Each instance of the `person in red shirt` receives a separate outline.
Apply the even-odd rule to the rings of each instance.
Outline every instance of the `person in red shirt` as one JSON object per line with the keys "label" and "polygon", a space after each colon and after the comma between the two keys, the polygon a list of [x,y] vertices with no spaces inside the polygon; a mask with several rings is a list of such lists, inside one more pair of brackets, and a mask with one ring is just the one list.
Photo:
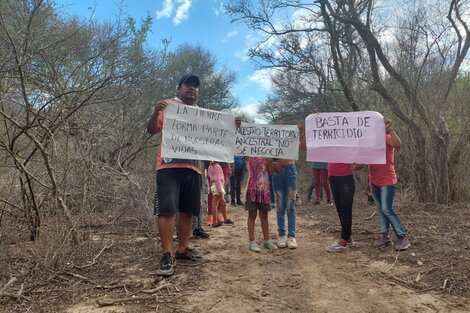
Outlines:
{"label": "person in red shirt", "polygon": [[344,163],[328,163],[328,172],[331,192],[333,196],[334,203],[337,211],[341,226],[341,232],[340,239],[336,242],[334,242],[325,247],[328,252],[342,252],[347,250],[353,243],[351,236],[352,232],[352,209],[355,191],[355,184],[352,170],[355,169],[355,165]]}
{"label": "person in red shirt", "polygon": [[[157,152],[156,177],[156,190],[154,206],[154,213],[157,217],[156,222],[159,231],[163,253],[157,275],[168,276],[173,274],[177,259],[183,259],[193,261],[199,261],[203,258],[188,246],[192,225],[192,215],[199,215],[200,209],[201,172],[199,161],[186,159],[175,159],[161,158],[161,144]],[[182,103],[186,105],[195,106],[198,98],[200,81],[196,75],[185,75],[180,80],[177,87],[177,97],[170,99],[157,100],[154,105],[154,111],[147,123],[147,132],[153,135],[163,130],[164,113],[165,108],[172,103]],[[178,249],[173,253],[172,241],[176,215],[178,215]]]}
{"label": "person in red shirt", "polygon": [[393,243],[389,235],[390,225],[398,239],[395,245],[396,250],[407,250],[411,244],[406,237],[406,233],[399,216],[393,205],[393,201],[396,190],[397,180],[394,163],[394,159],[395,149],[399,149],[401,145],[401,140],[394,131],[392,121],[388,119],[384,119],[386,131],[385,137],[386,143],[386,164],[371,164],[368,166],[369,180],[373,197],[377,207],[377,213],[379,220],[381,231],[381,238],[374,243],[378,247],[384,247]]}

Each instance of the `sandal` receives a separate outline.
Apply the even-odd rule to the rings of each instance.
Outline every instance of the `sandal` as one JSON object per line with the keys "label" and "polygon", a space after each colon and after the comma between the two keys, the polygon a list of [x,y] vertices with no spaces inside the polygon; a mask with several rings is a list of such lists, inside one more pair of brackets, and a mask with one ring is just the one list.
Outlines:
{"label": "sandal", "polygon": [[223,225],[223,222],[219,221],[218,222],[214,224],[213,222],[212,227],[215,227],[213,228],[218,227],[219,227]]}

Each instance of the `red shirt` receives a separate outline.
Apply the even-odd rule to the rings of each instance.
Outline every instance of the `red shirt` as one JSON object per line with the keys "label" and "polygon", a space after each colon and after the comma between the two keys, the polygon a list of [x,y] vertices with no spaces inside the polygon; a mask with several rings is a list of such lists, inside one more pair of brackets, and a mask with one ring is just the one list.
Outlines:
{"label": "red shirt", "polygon": [[347,163],[328,163],[328,176],[347,176],[352,175],[352,173],[351,164]]}
{"label": "red shirt", "polygon": [[394,165],[394,154],[395,150],[390,144],[391,137],[388,133],[386,136],[386,164],[373,164],[369,165],[369,181],[373,184],[377,186],[386,186],[393,185],[397,184],[397,178]]}

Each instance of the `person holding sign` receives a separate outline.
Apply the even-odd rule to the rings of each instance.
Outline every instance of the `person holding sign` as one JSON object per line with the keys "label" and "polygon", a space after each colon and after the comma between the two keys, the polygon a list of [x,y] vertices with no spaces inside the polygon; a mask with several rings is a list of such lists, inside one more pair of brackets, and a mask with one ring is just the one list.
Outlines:
{"label": "person holding sign", "polygon": [[376,247],[384,247],[393,243],[389,236],[390,224],[395,234],[398,239],[395,245],[395,250],[405,250],[409,248],[411,244],[407,238],[405,231],[398,214],[393,206],[393,200],[396,190],[397,178],[394,165],[394,157],[395,149],[399,149],[401,145],[401,140],[394,131],[392,121],[388,119],[384,119],[386,132],[385,138],[386,142],[386,164],[369,164],[369,180],[373,197],[377,207],[377,211],[382,235],[380,239],[375,242]]}
{"label": "person holding sign", "polygon": [[353,243],[351,236],[352,232],[352,210],[355,188],[354,178],[352,173],[353,165],[346,163],[328,163],[328,171],[331,190],[341,226],[341,233],[339,241],[335,242],[325,247],[328,252],[345,252]]}
{"label": "person holding sign", "polygon": [[249,157],[248,163],[249,175],[245,200],[245,209],[249,212],[247,223],[249,239],[249,243],[248,247],[251,251],[260,252],[261,250],[260,246],[256,243],[254,233],[255,222],[259,210],[259,214],[263,236],[263,240],[261,246],[266,249],[271,250],[277,249],[277,246],[272,243],[269,239],[268,213],[271,209],[270,205],[271,201],[270,185],[269,180],[269,171],[271,160],[270,158],[254,157]]}
{"label": "person holding sign", "polygon": [[[168,276],[173,274],[177,259],[193,261],[199,261],[203,258],[189,247],[189,239],[191,231],[192,215],[199,215],[201,204],[201,173],[199,161],[188,159],[167,159],[161,157],[161,144],[157,153],[156,180],[156,191],[154,207],[154,213],[157,217],[157,224],[160,236],[163,253],[157,275]],[[153,114],[147,123],[147,132],[153,135],[162,131],[164,110],[171,103],[182,103],[189,106],[196,106],[196,102],[199,96],[200,79],[194,75],[185,75],[180,80],[177,86],[177,98],[155,101]],[[174,220],[178,212],[178,248],[173,254],[172,242],[173,238]]]}

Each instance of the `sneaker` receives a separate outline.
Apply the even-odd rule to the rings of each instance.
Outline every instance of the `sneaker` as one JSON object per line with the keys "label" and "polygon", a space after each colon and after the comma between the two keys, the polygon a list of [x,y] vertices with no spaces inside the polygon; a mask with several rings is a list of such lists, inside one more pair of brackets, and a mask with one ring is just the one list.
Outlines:
{"label": "sneaker", "polygon": [[280,236],[276,244],[278,248],[286,248],[287,246],[287,240],[286,236]]}
{"label": "sneaker", "polygon": [[209,226],[213,224],[213,220],[212,216],[210,216],[207,221],[207,223]]}
{"label": "sneaker", "polygon": [[257,243],[253,241],[254,242],[250,242],[248,246],[249,250],[256,252],[260,252],[261,250],[261,249]]}
{"label": "sneaker", "polygon": [[217,221],[217,223],[213,223],[212,226],[214,228],[219,227],[223,225],[223,222],[221,221]]}
{"label": "sneaker", "polygon": [[230,219],[225,220],[223,222],[224,224],[228,224],[232,225],[235,223]]}
{"label": "sneaker", "polygon": [[237,204],[237,205],[244,206],[244,203],[242,201],[238,201]]}
{"label": "sneaker", "polygon": [[175,254],[175,258],[178,259],[186,260],[191,261],[201,261],[203,258],[199,255],[193,250],[188,247],[188,248],[185,249],[184,252],[178,252],[178,250]]}
{"label": "sneaker", "polygon": [[352,238],[351,237],[347,244],[348,246],[348,248],[355,248],[356,246],[356,245]]}
{"label": "sneaker", "polygon": [[269,240],[264,240],[262,243],[262,247],[269,250],[275,250],[279,248]]}
{"label": "sneaker", "polygon": [[176,264],[176,261],[174,256],[169,252],[164,252],[161,260],[159,269],[157,271],[157,275],[162,276],[171,276],[174,272],[174,268]]}
{"label": "sneaker", "polygon": [[339,242],[335,242],[325,247],[328,252],[343,252],[347,250],[348,250],[348,246],[343,246],[338,243]]}
{"label": "sneaker", "polygon": [[231,202],[231,205],[232,207],[236,207],[237,206],[235,202]]}
{"label": "sneaker", "polygon": [[411,244],[407,238],[406,237],[402,237],[401,239],[400,237],[395,245],[395,250],[398,251],[403,251],[408,249],[411,245]]}
{"label": "sneaker", "polygon": [[330,201],[329,200],[326,204],[329,206],[332,206],[334,204]]}
{"label": "sneaker", "polygon": [[209,234],[206,233],[203,228],[197,228],[199,229],[194,229],[193,233],[193,237],[196,238],[208,239],[209,238]]}
{"label": "sneaker", "polygon": [[295,238],[293,237],[289,237],[287,241],[287,247],[290,249],[296,249],[297,247],[297,243]]}
{"label": "sneaker", "polygon": [[389,236],[382,236],[382,237],[374,242],[374,246],[379,247],[377,248],[382,248],[387,246],[391,244],[392,244],[392,242]]}

